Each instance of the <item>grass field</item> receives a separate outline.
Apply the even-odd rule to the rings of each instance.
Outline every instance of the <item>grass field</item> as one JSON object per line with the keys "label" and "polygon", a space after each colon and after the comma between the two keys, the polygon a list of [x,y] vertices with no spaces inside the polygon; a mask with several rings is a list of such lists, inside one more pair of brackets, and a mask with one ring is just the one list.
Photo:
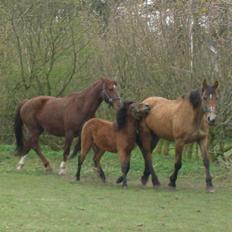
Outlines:
{"label": "grass field", "polygon": [[212,165],[212,171],[216,192],[211,194],[205,192],[204,169],[201,161],[191,161],[185,160],[177,182],[177,191],[170,191],[167,186],[168,179],[173,167],[173,158],[154,155],[154,164],[162,184],[159,189],[153,189],[150,182],[146,187],[142,187],[139,180],[143,167],[143,162],[138,151],[134,150],[131,165],[131,170],[128,176],[128,189],[123,189],[114,182],[120,173],[117,155],[111,154],[105,154],[102,162],[107,178],[107,183],[103,184],[93,171],[92,166],[91,153],[83,166],[81,182],[77,183],[73,181],[76,163],[76,159],[71,161],[68,165],[68,175],[62,178],[57,175],[59,164],[62,156],[60,152],[45,151],[54,169],[53,174],[46,174],[40,161],[32,151],[25,167],[20,173],[14,170],[19,158],[12,156],[13,146],[0,146],[0,232],[11,231],[66,231],[99,231],[114,232],[135,231],[184,232],[193,231],[212,232],[216,231],[227,232],[232,231],[232,177],[231,170],[225,170],[216,164]]}

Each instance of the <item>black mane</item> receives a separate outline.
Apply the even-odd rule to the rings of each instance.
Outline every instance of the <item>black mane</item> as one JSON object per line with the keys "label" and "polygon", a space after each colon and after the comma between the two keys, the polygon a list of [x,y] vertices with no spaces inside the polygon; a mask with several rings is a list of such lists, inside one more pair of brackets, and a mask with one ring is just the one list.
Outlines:
{"label": "black mane", "polygon": [[116,116],[116,120],[117,128],[120,129],[124,128],[126,124],[127,118],[127,111],[130,104],[135,103],[131,101],[125,101],[117,112]]}
{"label": "black mane", "polygon": [[189,95],[189,100],[193,107],[194,108],[196,108],[201,105],[201,100],[202,102],[201,97],[201,95],[199,90],[192,90]]}

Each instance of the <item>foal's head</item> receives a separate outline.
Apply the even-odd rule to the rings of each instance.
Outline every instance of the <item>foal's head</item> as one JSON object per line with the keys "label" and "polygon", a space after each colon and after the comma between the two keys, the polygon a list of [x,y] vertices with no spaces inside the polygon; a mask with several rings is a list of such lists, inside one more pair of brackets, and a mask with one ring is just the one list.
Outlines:
{"label": "foal's head", "polygon": [[103,82],[101,96],[104,101],[115,108],[117,111],[120,107],[120,103],[121,105],[120,99],[119,92],[118,94],[117,82],[112,80],[106,79],[102,79],[102,84]]}
{"label": "foal's head", "polygon": [[216,115],[216,109],[217,99],[216,90],[218,86],[218,81],[215,81],[215,82],[212,86],[207,84],[206,80],[203,81],[202,90],[202,106],[204,111],[207,115],[207,119],[209,124],[213,124],[215,123]]}
{"label": "foal's head", "polygon": [[134,101],[125,101],[117,112],[116,118],[117,122],[117,125],[118,129],[121,129],[125,127],[128,118],[130,118],[132,120],[138,120],[145,116],[149,113],[151,107],[146,104],[133,102]]}

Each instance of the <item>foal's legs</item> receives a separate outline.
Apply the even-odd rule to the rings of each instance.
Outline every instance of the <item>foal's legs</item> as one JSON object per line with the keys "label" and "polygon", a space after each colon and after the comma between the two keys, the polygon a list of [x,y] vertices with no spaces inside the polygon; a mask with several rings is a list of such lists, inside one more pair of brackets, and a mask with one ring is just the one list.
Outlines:
{"label": "foal's legs", "polygon": [[170,187],[174,187],[175,189],[176,185],[176,181],[179,169],[181,168],[182,164],[182,155],[184,144],[185,143],[181,143],[183,142],[177,140],[176,142],[175,153],[175,162],[174,171],[172,175],[170,176],[170,180],[169,185]]}
{"label": "foal's legs", "polygon": [[142,176],[141,179],[142,184],[145,185],[147,182],[150,174],[151,173],[153,186],[158,186],[161,184],[160,183],[154,169],[153,170],[152,159],[152,152],[153,150],[156,146],[159,140],[159,138],[153,134],[152,133],[147,127],[142,125],[140,128],[137,143],[143,155],[145,168]]}
{"label": "foal's legs", "polygon": [[105,175],[100,163],[100,160],[105,151],[103,151],[95,147],[94,148],[95,154],[93,158],[94,163],[94,167],[95,167],[99,176],[104,183],[106,180]]}
{"label": "foal's legs", "polygon": [[80,179],[80,175],[81,167],[89,151],[93,144],[92,143],[92,138],[90,136],[86,136],[82,141],[81,148],[80,156],[78,156],[78,166],[76,174],[76,180],[79,181]]}
{"label": "foal's legs", "polygon": [[208,140],[209,139],[205,138],[199,141],[199,145],[200,147],[203,160],[204,166],[205,166],[206,178],[206,183],[207,191],[210,192],[214,192],[214,188],[212,182],[212,178],[210,172],[210,167],[208,155]]}
{"label": "foal's legs", "polygon": [[121,165],[122,177],[121,176],[122,180],[122,187],[127,187],[127,174],[130,168],[130,158],[131,154],[126,152],[122,150],[120,151],[119,152],[119,157]]}
{"label": "foal's legs", "polygon": [[65,135],[65,143],[64,147],[63,160],[60,165],[60,168],[59,175],[65,175],[66,173],[66,163],[68,156],[70,152],[70,149],[74,136],[72,131],[68,131]]}

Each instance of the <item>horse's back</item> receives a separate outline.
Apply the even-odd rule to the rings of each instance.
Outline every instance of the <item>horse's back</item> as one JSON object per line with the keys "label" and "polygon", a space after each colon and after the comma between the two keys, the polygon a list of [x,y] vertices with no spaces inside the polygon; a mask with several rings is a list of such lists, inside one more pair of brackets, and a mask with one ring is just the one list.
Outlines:
{"label": "horse's back", "polygon": [[25,99],[22,103],[21,110],[20,110],[22,118],[25,115],[29,115],[27,114],[33,115],[39,111],[44,105],[49,100],[54,97],[44,96],[39,96],[29,99]]}
{"label": "horse's back", "polygon": [[104,131],[104,128],[112,128],[113,124],[113,123],[107,120],[95,118],[93,118],[89,120],[84,123],[82,130],[82,132],[85,132],[87,130],[93,130],[91,131],[103,129]]}
{"label": "horse's back", "polygon": [[173,126],[176,115],[182,101],[178,100],[170,100],[165,98],[159,97],[149,97],[143,101],[143,103],[148,104],[151,108],[151,110],[147,117],[144,119],[146,124],[148,128],[152,130],[157,136],[171,140],[173,140],[174,135],[173,132]]}
{"label": "horse's back", "polygon": [[106,120],[102,119],[93,118],[93,119],[88,120],[84,125],[82,129],[81,136],[84,145],[84,140],[88,141],[91,139],[94,144],[100,149],[106,151],[112,152],[116,152],[117,151],[116,144],[117,135],[116,134],[116,129],[114,123]]}

